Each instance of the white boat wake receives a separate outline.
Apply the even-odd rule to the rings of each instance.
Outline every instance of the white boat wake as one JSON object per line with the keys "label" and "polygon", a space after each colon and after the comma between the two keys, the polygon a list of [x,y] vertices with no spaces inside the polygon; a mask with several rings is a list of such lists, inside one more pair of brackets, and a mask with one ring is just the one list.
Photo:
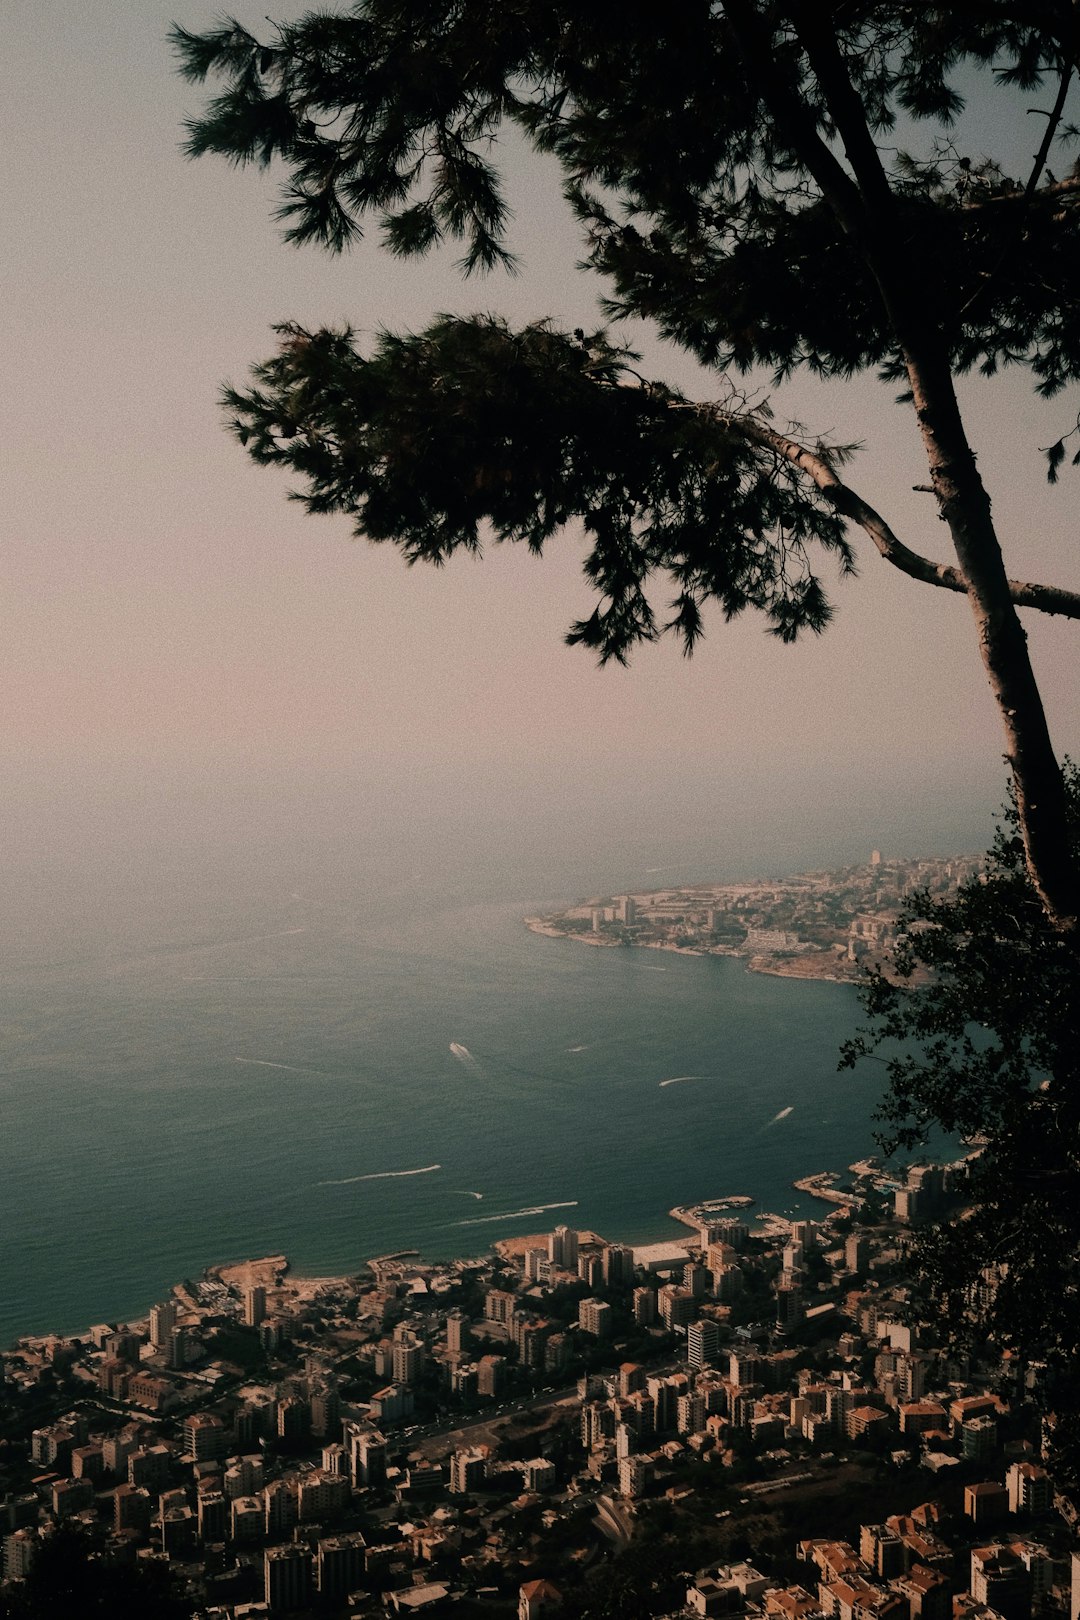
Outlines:
{"label": "white boat wake", "polygon": [[345,1178],[339,1178],[323,1180],[316,1184],[320,1186],[336,1186],[349,1185],[379,1179],[392,1179],[415,1176],[435,1172],[442,1168],[440,1164],[434,1164],[426,1167],[392,1172],[383,1172],[371,1173]]}
{"label": "white boat wake", "polygon": [[668,1078],[659,1082],[659,1088],[663,1088],[689,1081],[699,1081],[708,1078],[700,1075],[687,1075]]}
{"label": "white boat wake", "polygon": [[783,1108],[774,1115],[765,1125],[760,1128],[762,1132],[791,1115],[795,1105],[790,1105]]}
{"label": "white boat wake", "polygon": [[479,1075],[481,1071],[479,1063],[466,1045],[456,1041],[450,1041],[449,1046],[450,1053],[466,1068],[475,1075]]}
{"label": "white boat wake", "polygon": [[260,1066],[297,1073],[322,1075],[326,1071],[267,1060],[262,1060],[236,1056],[232,1061],[247,1066]]}
{"label": "white boat wake", "polygon": [[469,1196],[479,1201],[483,1199],[484,1193],[477,1191],[459,1190],[455,1190],[455,1195],[460,1196]]}
{"label": "white boat wake", "polygon": [[519,1210],[480,1218],[474,1218],[457,1222],[457,1226],[470,1226],[478,1224],[486,1224],[541,1215],[550,1210],[576,1207],[579,1200],[570,1200],[523,1208]]}

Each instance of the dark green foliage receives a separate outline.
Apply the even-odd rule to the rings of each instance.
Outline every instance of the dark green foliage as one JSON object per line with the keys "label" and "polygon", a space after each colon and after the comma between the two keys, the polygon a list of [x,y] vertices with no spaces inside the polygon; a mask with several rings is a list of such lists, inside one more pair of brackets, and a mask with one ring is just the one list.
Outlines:
{"label": "dark green foliage", "polygon": [[0,1620],[56,1620],[75,1615],[91,1620],[180,1620],[192,1613],[192,1605],[175,1594],[169,1570],[160,1564],[126,1562],[98,1551],[91,1536],[81,1526],[68,1522],[59,1524],[43,1539],[29,1579],[0,1590]]}
{"label": "dark green foliage", "polygon": [[[218,152],[237,162],[281,160],[290,175],[281,209],[289,239],[344,248],[373,215],[395,253],[421,253],[445,238],[465,242],[465,270],[505,260],[506,212],[490,142],[504,122],[514,123],[561,162],[568,196],[586,227],[588,262],[615,282],[611,308],[648,316],[709,365],[745,367],[765,360],[782,372],[803,364],[831,376],[873,365],[899,371],[898,347],[859,233],[885,228],[892,240],[876,246],[917,265],[921,301],[932,307],[957,367],[1025,360],[1048,392],[1060,388],[1080,364],[1080,322],[1074,292],[1080,266],[1080,217],[1072,190],[1039,185],[953,143],[963,101],[953,81],[965,62],[992,67],[1001,85],[1054,92],[1062,67],[1075,62],[1075,20],[1067,0],[991,0],[978,6],[712,4],[699,0],[668,7],[600,0],[588,6],[497,0],[363,0],[344,15],[313,14],[274,26],[266,43],[231,21],[201,36],[175,28],[173,39],[188,77],[224,79],[225,89],[189,127],[191,153]],[[888,220],[869,221],[874,205],[834,163],[838,194],[823,198],[821,171],[807,172],[808,138],[816,142],[824,165],[836,133],[834,107],[822,86],[833,44],[888,168]],[[914,154],[897,150],[890,132],[922,120],[929,137]],[[1077,138],[1055,119],[1053,133],[1068,151]]]}
{"label": "dark green foliage", "polygon": [[261,1344],[257,1330],[239,1324],[217,1331],[207,1344],[207,1353],[212,1358],[219,1358],[241,1368],[247,1376],[268,1376],[268,1366],[266,1354]]}
{"label": "dark green foliage", "polygon": [[[723,412],[696,410],[660,384],[636,385],[631,354],[601,333],[568,335],[543,322],[514,333],[498,318],[442,318],[415,337],[382,334],[367,357],[358,350],[352,333],[281,328],[282,349],[255,372],[256,387],[225,395],[235,431],[256,461],[285,465],[305,478],[304,504],[314,513],[347,512],[369,540],[396,540],[408,561],[445,562],[456,550],[476,551],[484,528],[499,541],[524,541],[536,554],[573,517],[581,520],[592,544],[584,568],[603,603],[567,637],[620,660],[635,643],[672,629],[690,650],[701,631],[701,605],[716,599],[729,619],[750,605],[764,611],[776,636],[790,641],[800,629],[822,630],[830,610],[808,554],[815,542],[848,570],[853,562],[838,512],[778,454],[734,431]],[[646,590],[653,575],[664,576],[675,591],[667,620],[658,622]]]}
{"label": "dark green foliage", "polygon": [[[1074,186],[1047,183],[1049,147],[1076,142],[1061,120],[1073,22],[1065,0],[1031,9],[999,0],[977,8],[684,2],[667,8],[603,0],[585,7],[514,0],[360,0],[347,11],[273,24],[262,40],[231,20],[203,34],[172,31],[184,74],[222,86],[189,127],[188,152],[284,168],[286,238],[342,250],[373,220],[393,253],[415,256],[448,239],[464,244],[463,271],[511,261],[494,137],[509,123],[558,160],[585,237],[586,262],[609,281],[608,313],[646,317],[709,367],[848,375],[867,367],[904,375],[904,308],[915,299],[936,351],[955,369],[1024,361],[1051,393],[1080,368],[1080,218]],[[847,559],[840,518],[807,476],[721,428],[722,411],[699,409],[629,372],[629,356],[600,333],[573,341],[544,324],[513,334],[498,321],[442,319],[418,337],[382,337],[371,355],[358,356],[349,334],[282,327],[279,356],[256,369],[254,389],[228,392],[235,428],[256,460],[281,462],[301,474],[310,511],[349,513],[369,538],[399,542],[409,560],[443,561],[457,547],[476,548],[484,527],[537,549],[570,519],[582,519],[593,541],[585,571],[602,601],[569,635],[609,659],[671,627],[691,649],[710,598],[728,615],[757,606],[782,641],[825,626],[831,610],[805,550],[811,538]],[[952,131],[963,104],[952,78],[973,62],[1030,91],[1060,86],[1033,171],[1014,178],[981,152],[963,155]],[[885,138],[869,162],[842,124],[845,95],[859,104],[859,124]],[[647,593],[651,574],[667,575],[677,594],[658,610]],[[901,119],[921,145],[905,154],[887,137]]]}
{"label": "dark green foliage", "polygon": [[[890,1089],[879,1113],[883,1146],[913,1148],[935,1127],[977,1139],[982,1149],[971,1165],[964,1217],[920,1233],[915,1246],[922,1292],[958,1342],[977,1348],[986,1341],[1048,1365],[1047,1404],[1059,1414],[1062,1441],[1080,1409],[1075,1367],[1080,1350],[1080,954],[1076,941],[1053,931],[1027,877],[1015,814],[1010,808],[980,878],[963,886],[953,900],[936,902],[917,895],[905,909],[896,983],[872,973],[862,995],[871,1025],[845,1050],[845,1063],[883,1048]],[[1065,770],[1075,845],[1080,845],[1080,773],[1072,765]],[[1066,1460],[1073,1481],[1080,1478],[1080,1451]],[[917,968],[930,971],[928,983],[906,983]]]}

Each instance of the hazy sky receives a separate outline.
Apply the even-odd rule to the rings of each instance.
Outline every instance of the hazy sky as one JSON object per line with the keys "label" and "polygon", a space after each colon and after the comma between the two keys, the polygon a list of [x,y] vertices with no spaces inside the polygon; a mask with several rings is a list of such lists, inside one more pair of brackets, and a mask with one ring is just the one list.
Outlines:
{"label": "hazy sky", "polygon": [[[838,843],[884,831],[925,849],[984,840],[1003,785],[1000,736],[963,599],[908,582],[865,549],[861,579],[835,587],[839,617],[824,637],[783,649],[752,615],[728,627],[713,613],[704,646],[689,664],[672,643],[640,650],[630,670],[596,671],[587,652],[560,644],[567,626],[591,607],[576,536],[562,537],[542,562],[504,548],[442,570],[406,569],[395,551],[351,540],[347,520],[311,519],[285,501],[285,480],[253,467],[221,428],[216,391],[271,351],[274,320],[418,327],[436,310],[499,309],[515,320],[550,314],[571,325],[594,323],[598,284],[574,270],[579,246],[548,167],[511,150],[513,235],[524,273],[459,283],[451,253],[403,267],[366,243],[343,258],[284,247],[269,216],[277,179],[180,157],[181,116],[198,108],[199,93],[176,78],[164,36],[170,19],[205,27],[217,13],[198,0],[5,0],[0,17],[5,268],[2,521],[6,603],[3,644],[4,818],[12,861],[66,857],[139,832],[213,843],[255,816],[331,816],[341,801],[386,818],[486,811],[572,837],[583,808],[620,829],[688,818],[770,823],[795,850],[801,821],[834,821]],[[1049,491],[1039,450],[1068,425],[1069,405],[1038,406],[1021,374],[963,390],[1013,574],[1075,586],[1076,474]],[[914,548],[943,556],[947,539],[928,498],[910,492],[926,476],[911,418],[872,380],[828,389],[801,381],[772,397],[779,414],[867,443],[852,478]],[[1077,627],[1027,616],[1057,747],[1077,751]],[[684,358],[650,345],[650,363],[703,398],[711,382]],[[262,0],[233,8],[255,30],[265,26]]]}

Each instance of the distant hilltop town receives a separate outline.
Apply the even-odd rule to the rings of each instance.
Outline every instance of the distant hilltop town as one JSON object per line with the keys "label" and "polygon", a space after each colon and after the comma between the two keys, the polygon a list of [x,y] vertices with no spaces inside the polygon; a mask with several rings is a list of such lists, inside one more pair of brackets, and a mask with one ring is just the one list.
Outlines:
{"label": "distant hilltop town", "polygon": [[596,946],[635,946],[700,954],[736,955],[749,958],[750,969],[794,977],[843,980],[857,977],[861,967],[875,962],[887,967],[896,941],[897,922],[902,901],[919,889],[943,897],[979,871],[978,857],[884,859],[876,849],[867,865],[744,882],[679,886],[586,899],[560,912],[524,919],[532,931]]}

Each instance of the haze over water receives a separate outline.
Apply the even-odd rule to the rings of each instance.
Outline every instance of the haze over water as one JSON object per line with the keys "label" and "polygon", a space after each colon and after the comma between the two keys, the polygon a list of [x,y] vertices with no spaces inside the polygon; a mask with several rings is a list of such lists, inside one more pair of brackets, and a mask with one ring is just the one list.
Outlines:
{"label": "haze over water", "polygon": [[[520,921],[529,910],[634,880],[640,884],[791,869],[752,858],[753,833],[729,834],[724,854],[707,839],[617,837],[556,856],[539,837],[481,829],[466,837],[432,811],[408,828],[381,824],[343,850],[296,841],[231,857],[100,855],[77,877],[43,870],[5,878],[13,944],[4,952],[5,1012],[0,1030],[0,1147],[5,1219],[0,1227],[0,1339],[140,1315],[176,1281],[215,1262],[284,1250],[301,1273],[346,1272],[384,1251],[413,1246],[430,1258],[482,1252],[495,1238],[569,1223],[627,1241],[677,1235],[665,1212],[676,1202],[745,1191],[765,1209],[815,1209],[789,1186],[794,1175],[843,1166],[868,1149],[878,1075],[837,1075],[836,1054],[858,1011],[850,988],[751,976],[740,961],[597,949],[531,935]],[[829,834],[806,827],[807,855],[821,854]]]}

